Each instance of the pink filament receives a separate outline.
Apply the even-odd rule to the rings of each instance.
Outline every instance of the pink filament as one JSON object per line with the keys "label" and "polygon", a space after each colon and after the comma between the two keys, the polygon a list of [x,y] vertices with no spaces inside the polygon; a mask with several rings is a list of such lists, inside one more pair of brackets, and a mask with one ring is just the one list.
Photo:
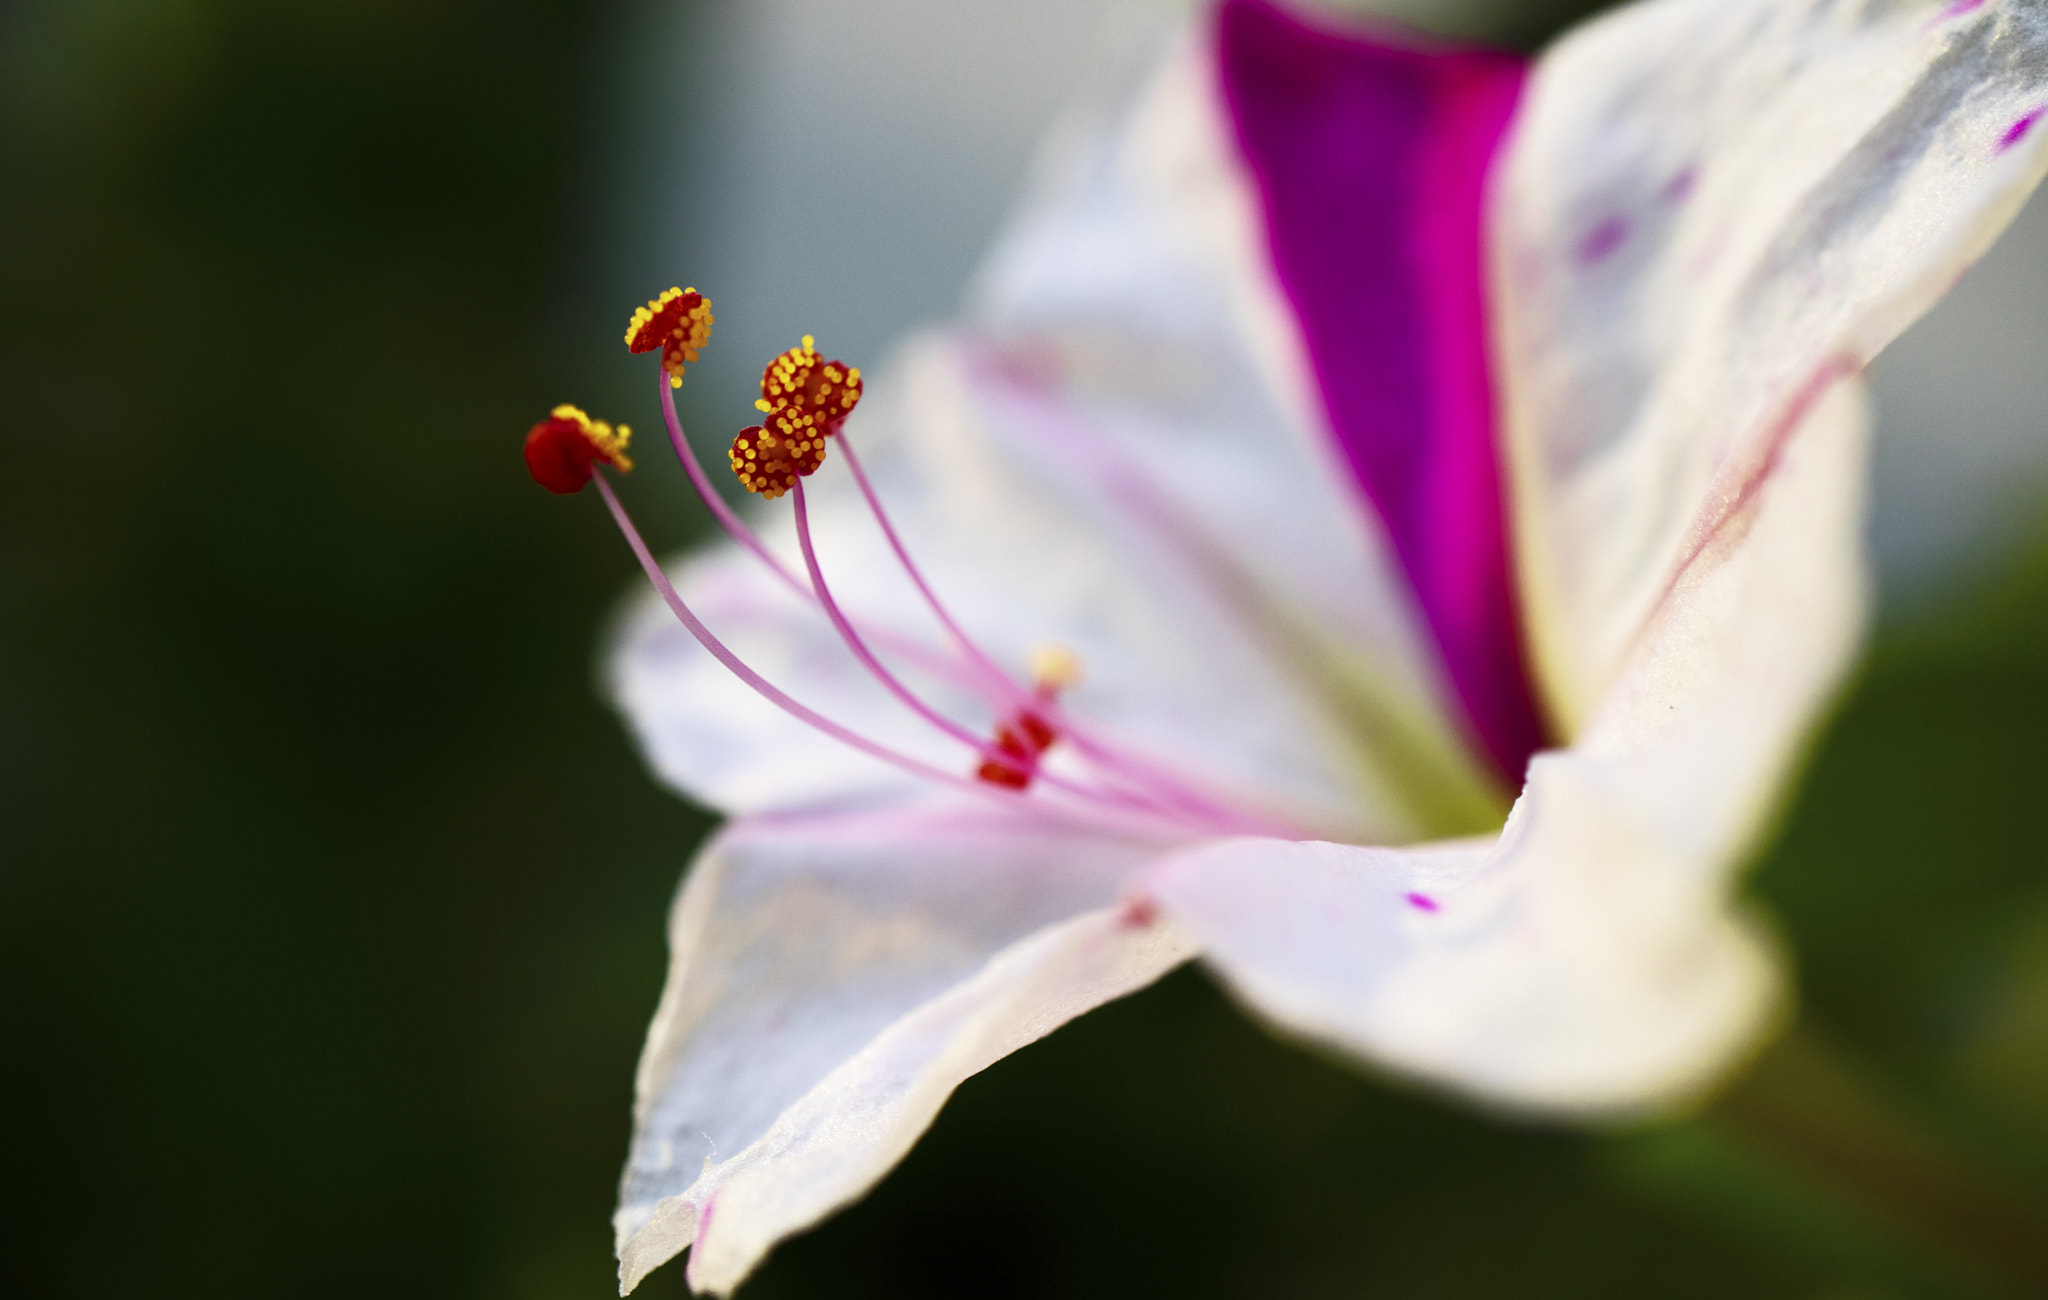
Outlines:
{"label": "pink filament", "polygon": [[661,371],[657,374],[664,418],[674,452],[689,476],[701,499],[733,540],[749,551],[800,597],[808,595],[805,585],[773,555],[716,491],[688,443],[675,408],[667,371]]}
{"label": "pink filament", "polygon": [[915,776],[983,794],[990,793],[990,786],[942,770],[879,744],[819,714],[785,694],[748,666],[701,622],[682,599],[654,557],[601,472],[593,472],[593,478],[613,519],[629,543],[645,574],[674,615],[712,656],[761,696],[799,720],[857,750]]}
{"label": "pink filament", "polygon": [[979,737],[933,708],[905,686],[868,648],[831,595],[816,556],[808,521],[807,504],[803,485],[800,479],[793,487],[794,520],[799,544],[816,598],[850,652],[894,697],[933,726],[979,751],[990,760],[1013,766],[1017,760],[982,742]]}
{"label": "pink filament", "polygon": [[1120,792],[1084,786],[1054,774],[1040,771],[1035,759],[1024,760],[989,743],[937,711],[903,684],[870,650],[832,596],[817,558],[809,524],[805,491],[800,479],[793,487],[793,511],[799,544],[815,595],[849,651],[895,698],[936,728],[975,749],[986,760],[1013,770],[1021,769],[1031,778],[1085,798],[1110,800],[1132,807],[1138,802]]}
{"label": "pink filament", "polygon": [[905,573],[961,652],[965,655],[1015,700],[1029,700],[1030,696],[968,636],[938,598],[909,554],[865,472],[850,442],[841,431],[836,438],[850,470],[874,517]]}
{"label": "pink filament", "polygon": [[1082,808],[1027,799],[1023,792],[950,773],[871,740],[801,704],[755,672],[698,619],[669,581],[601,471],[592,474],[608,509],[646,575],[672,613],[710,654],[751,689],[785,712],[826,735],[910,775],[996,802],[1010,810],[1071,820],[1077,817],[1113,830],[1150,837],[1186,829],[1174,819],[1142,808],[1106,806]]}
{"label": "pink filament", "polygon": [[[1188,814],[1221,818],[1227,823],[1242,822],[1240,814],[1191,791],[1163,773],[1118,756],[1064,716],[1052,701],[1027,693],[978,646],[946,609],[908,552],[844,431],[836,435],[839,446],[874,518],[906,574],[963,654],[1015,700],[1052,720],[1056,730],[1073,741],[1077,749],[1099,765],[1121,770],[1125,776],[1165,787],[1156,793]],[[1158,806],[1158,800],[1126,791],[1109,791],[1115,798]]]}
{"label": "pink filament", "polygon": [[[762,563],[798,597],[816,602],[817,596],[779,560],[716,491],[691,448],[674,407],[671,387],[666,381],[666,372],[662,372],[661,401],[672,447],[699,496],[730,537]],[[870,634],[903,656],[956,680],[962,676],[959,664],[885,631],[877,633],[871,630]],[[977,680],[972,684],[981,688],[988,683]]]}
{"label": "pink filament", "polygon": [[[1122,822],[1133,816],[1148,834],[1191,817],[1223,832],[1294,835],[1295,829],[1254,818],[1197,792],[1169,772],[1116,751],[1071,723],[1048,697],[1025,690],[973,641],[942,603],[910,555],[844,432],[835,435],[864,499],[901,567],[966,661],[980,687],[997,692],[992,704],[999,714],[1023,706],[1047,719],[1112,785],[1090,787],[1035,769],[1033,780],[1096,804],[1096,815]],[[796,486],[795,514],[799,542],[811,580],[808,585],[779,560],[716,491],[690,447],[676,411],[665,371],[658,376],[662,409],[671,444],[700,497],[730,537],[763,564],[796,595],[817,602],[855,658],[893,696],[947,736],[968,745],[989,760],[1014,769],[1020,761],[946,718],[914,694],[876,658],[849,618],[830,595],[814,552],[801,483]],[[715,659],[764,698],[814,729],[911,775],[1018,806],[1025,794],[945,771],[869,739],[799,703],[747,666],[690,611],[661,569],[602,474],[594,474],[602,497],[649,579],[671,611]],[[914,646],[894,645],[932,668],[953,668]],[[893,644],[901,639],[882,633]]]}

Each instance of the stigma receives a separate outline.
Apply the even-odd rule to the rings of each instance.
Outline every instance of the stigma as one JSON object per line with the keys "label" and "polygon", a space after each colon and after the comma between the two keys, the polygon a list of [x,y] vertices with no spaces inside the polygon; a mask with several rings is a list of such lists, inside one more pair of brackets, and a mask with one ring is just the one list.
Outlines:
{"label": "stigma", "polygon": [[629,351],[636,354],[660,350],[662,354],[662,367],[672,387],[680,387],[687,363],[694,363],[708,341],[714,320],[709,301],[694,289],[672,288],[633,312],[625,334]]}
{"label": "stigma", "polygon": [[525,463],[536,482],[551,491],[563,495],[578,492],[592,478],[592,464],[600,462],[624,472],[632,470],[632,461],[624,454],[631,434],[629,426],[619,425],[616,429],[602,421],[592,420],[584,411],[570,404],[555,407],[548,418],[533,426],[527,435],[524,451]]}

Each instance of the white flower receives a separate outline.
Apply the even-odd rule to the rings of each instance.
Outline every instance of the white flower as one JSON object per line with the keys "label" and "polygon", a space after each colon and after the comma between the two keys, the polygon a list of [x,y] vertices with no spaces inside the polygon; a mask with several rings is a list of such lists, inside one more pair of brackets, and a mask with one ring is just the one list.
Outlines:
{"label": "white flower", "polygon": [[[974,643],[1015,671],[1046,641],[1069,647],[1086,677],[1052,673],[1041,696],[995,682],[940,632],[838,457],[809,480],[808,517],[835,602],[916,695],[981,737],[1039,705],[1062,739],[1007,785],[922,779],[812,729],[738,684],[657,604],[632,619],[612,663],[617,696],[662,777],[734,819],[693,866],[670,921],[674,963],[639,1071],[637,1126],[616,1222],[624,1287],[690,1245],[692,1286],[729,1292],[776,1242],[860,1195],[906,1152],[959,1081],[1074,1016],[1197,956],[1274,1025],[1496,1106],[1581,1117],[1642,1111],[1693,1097],[1735,1065],[1772,1019],[1779,978],[1766,933],[1734,901],[1734,880],[1858,640],[1866,596],[1860,532],[1867,418],[1859,370],[1989,243],[2048,165],[2048,4],[2040,0],[1652,0],[1581,27],[1527,68],[1497,55],[1406,53],[1312,30],[1255,0],[1230,0],[1179,48],[1118,130],[1088,143],[993,255],[980,313],[881,371],[847,427],[908,550]],[[683,598],[752,670],[879,748],[964,778],[987,758],[902,706],[819,611],[742,548],[728,546],[679,570]]]}

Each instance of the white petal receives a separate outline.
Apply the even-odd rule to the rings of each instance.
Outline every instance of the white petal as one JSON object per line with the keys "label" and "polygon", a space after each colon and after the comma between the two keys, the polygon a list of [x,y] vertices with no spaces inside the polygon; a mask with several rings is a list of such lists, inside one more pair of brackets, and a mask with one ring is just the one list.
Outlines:
{"label": "white petal", "polygon": [[1580,1114],[1624,1113],[1678,1102],[1711,1084],[1769,1022],[1776,982],[1767,941],[1729,902],[1730,870],[1762,825],[1801,741],[1854,651],[1866,603],[1859,554],[1867,418],[1860,382],[1846,379],[1821,396],[1800,430],[1776,450],[1771,471],[1686,566],[1575,747],[1535,758],[1527,788],[1497,843],[1468,842],[1403,850],[1249,840],[1193,850],[1160,868],[1150,890],[1248,1003],[1281,1025],[1509,1108]]}
{"label": "white petal", "polygon": [[726,830],[700,855],[671,918],[672,968],[637,1077],[636,1129],[615,1220],[625,1287],[699,1238],[693,1283],[721,1291],[735,1285],[775,1241],[861,1194],[898,1160],[959,1080],[1089,1008],[1150,981],[1188,954],[1164,926],[1134,928],[1119,921],[1118,896],[1133,872],[1160,853],[1159,845],[1107,838],[989,808],[928,806],[895,812],[742,822]]}
{"label": "white petal", "polygon": [[1494,253],[1520,564],[1543,685],[1569,731],[1582,723],[1615,673],[1681,557],[1698,513],[1751,472],[1757,445],[1834,357],[1864,362],[1934,300],[2005,224],[2048,163],[2048,124],[2025,126],[2048,100],[2048,6],[2029,0],[1966,6],[1931,0],[1878,5],[1828,0],[1663,0],[1629,7],[1573,33],[1540,61],[1498,178]]}

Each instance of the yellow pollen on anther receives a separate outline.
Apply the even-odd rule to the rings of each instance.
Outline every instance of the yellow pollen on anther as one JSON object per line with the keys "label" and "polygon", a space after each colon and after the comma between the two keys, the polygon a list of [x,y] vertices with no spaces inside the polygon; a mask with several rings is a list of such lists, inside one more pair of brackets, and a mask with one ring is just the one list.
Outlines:
{"label": "yellow pollen on anther", "polygon": [[813,417],[798,408],[784,407],[771,414],[765,425],[748,427],[737,434],[729,453],[729,462],[736,476],[747,490],[772,501],[783,495],[802,477],[814,473],[826,457],[826,440]]}
{"label": "yellow pollen on anther", "polygon": [[776,356],[764,369],[757,409],[771,413],[793,405],[813,415],[822,433],[830,436],[861,399],[863,387],[859,369],[836,360],[824,360],[816,350],[814,336],[805,335],[800,346]]}
{"label": "yellow pollen on anther", "polygon": [[603,421],[594,420],[578,407],[568,404],[556,406],[550,413],[551,418],[575,425],[578,432],[599,453],[598,457],[623,472],[633,469],[632,461],[624,454],[631,437],[630,427],[622,424],[615,427]]}
{"label": "yellow pollen on anther", "polygon": [[637,354],[661,349],[663,368],[668,374],[672,386],[679,387],[687,363],[695,362],[708,340],[714,320],[708,300],[694,289],[672,288],[634,312],[624,336],[629,350]]}

